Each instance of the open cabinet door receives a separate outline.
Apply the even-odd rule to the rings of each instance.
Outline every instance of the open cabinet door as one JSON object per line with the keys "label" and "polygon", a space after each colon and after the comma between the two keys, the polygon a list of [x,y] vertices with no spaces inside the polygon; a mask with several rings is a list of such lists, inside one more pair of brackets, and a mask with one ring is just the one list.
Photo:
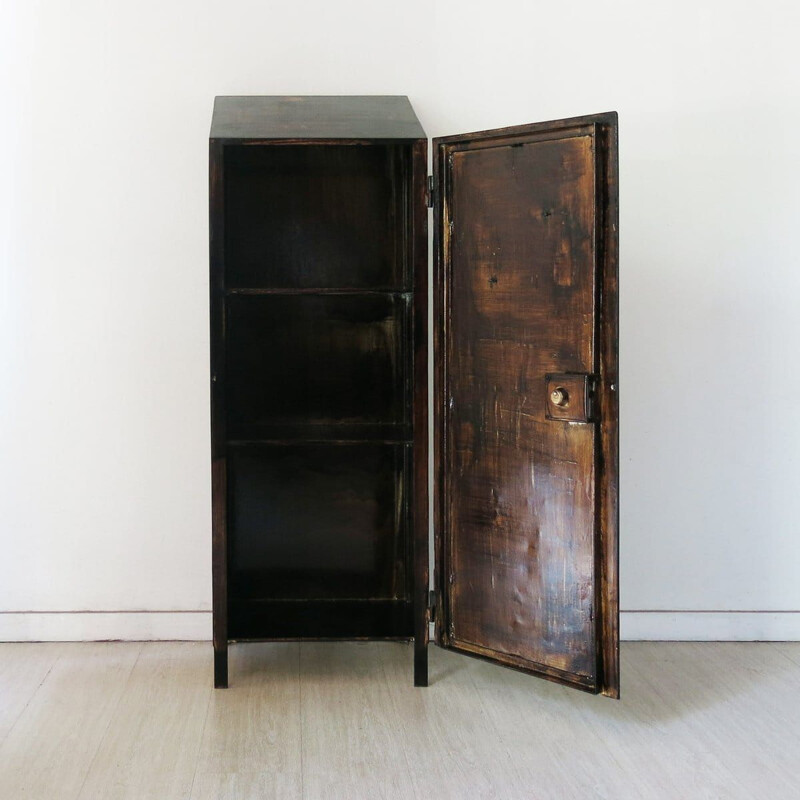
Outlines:
{"label": "open cabinet door", "polygon": [[435,424],[436,642],[442,646],[592,692],[619,697],[618,623],[617,176],[617,115],[606,114],[434,139],[435,203]]}

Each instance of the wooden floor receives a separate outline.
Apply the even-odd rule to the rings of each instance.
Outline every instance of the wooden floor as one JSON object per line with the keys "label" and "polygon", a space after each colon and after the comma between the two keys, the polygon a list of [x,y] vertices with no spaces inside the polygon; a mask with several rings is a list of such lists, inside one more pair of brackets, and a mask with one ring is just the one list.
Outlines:
{"label": "wooden floor", "polygon": [[402,644],[250,644],[231,648],[231,689],[211,690],[212,653],[207,643],[0,644],[0,798],[169,800],[173,798],[420,798],[587,799],[800,798],[800,644],[634,643],[623,644],[623,699],[618,702],[588,695],[431,647],[431,687],[412,688],[412,647]]}

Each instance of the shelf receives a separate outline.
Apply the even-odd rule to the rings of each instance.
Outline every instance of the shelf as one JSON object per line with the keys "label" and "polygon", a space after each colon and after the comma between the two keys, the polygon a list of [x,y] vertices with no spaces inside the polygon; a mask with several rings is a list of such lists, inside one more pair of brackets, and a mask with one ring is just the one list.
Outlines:
{"label": "shelf", "polygon": [[409,639],[413,637],[413,603],[401,600],[338,600],[334,601],[308,600],[257,600],[232,597],[229,601],[229,624],[228,635],[231,640],[372,639]]}
{"label": "shelf", "polygon": [[413,430],[411,425],[372,424],[344,424],[340,423],[316,425],[275,423],[249,426],[245,429],[239,429],[227,439],[227,445],[240,447],[257,446],[261,444],[291,443],[351,444],[364,443],[411,444],[413,440]]}
{"label": "shelf", "polygon": [[410,299],[413,291],[388,287],[368,288],[336,288],[332,287],[308,288],[288,288],[284,287],[266,288],[253,287],[251,288],[230,288],[225,290],[225,296],[301,296],[305,295],[320,296],[376,296],[395,295]]}
{"label": "shelf", "polygon": [[353,438],[344,439],[338,438],[325,439],[321,438],[296,438],[292,439],[280,438],[269,438],[267,439],[232,439],[227,442],[228,447],[243,449],[255,449],[276,446],[291,446],[314,445],[341,446],[368,444],[394,446],[392,445],[413,446],[412,440],[399,440],[372,438],[363,438],[359,439]]}

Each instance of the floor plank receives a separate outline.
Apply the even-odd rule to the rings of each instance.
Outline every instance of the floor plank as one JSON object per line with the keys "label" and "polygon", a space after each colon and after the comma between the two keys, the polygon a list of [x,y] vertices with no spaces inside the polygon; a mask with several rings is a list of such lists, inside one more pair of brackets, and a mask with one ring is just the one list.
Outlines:
{"label": "floor plank", "polygon": [[204,643],[153,643],[144,647],[132,672],[79,795],[79,800],[160,800],[164,798],[189,796],[196,770],[204,723],[213,690],[211,685],[212,663],[210,648]]}
{"label": "floor plank", "polygon": [[606,698],[593,696],[549,682],[533,679],[527,675],[478,661],[470,673],[482,706],[493,721],[513,761],[518,767],[525,790],[519,797],[531,797],[543,800],[582,800],[590,798],[645,799],[656,796],[636,772],[623,770],[616,745],[592,729],[583,714],[584,710],[598,708],[601,713],[613,711],[619,704]]}
{"label": "floor plank", "polygon": [[0,661],[0,745],[2,743],[42,683],[65,647],[58,643],[39,644],[27,643],[9,643],[2,645]]}
{"label": "floor plank", "polygon": [[[707,742],[688,725],[686,716],[678,711],[674,700],[665,701],[660,687],[647,682],[647,654],[637,642],[623,649],[622,667],[623,675],[622,700],[616,703],[603,702],[603,698],[591,698],[589,702],[575,706],[578,713],[576,724],[583,724],[591,735],[601,738],[613,753],[618,765],[617,780],[627,780],[629,791],[638,785],[644,797],[689,797],[703,800],[714,798],[737,800],[744,797],[735,784],[733,777]],[[567,700],[573,707],[577,700],[571,697]]]}
{"label": "floor plank", "polygon": [[[193,800],[216,798],[276,798],[290,800],[301,797],[301,752],[299,643],[250,644],[230,647],[230,688],[213,691],[206,718],[192,794]],[[210,672],[204,681],[211,682]],[[209,655],[212,647],[206,645]]]}
{"label": "floor plank", "polygon": [[142,647],[141,643],[78,643],[64,645],[60,656],[0,747],[0,797],[72,800],[77,797],[102,739],[108,727]]}
{"label": "floor plank", "polygon": [[0,760],[0,797],[69,800],[140,798],[211,800],[378,798],[545,800],[792,799],[800,797],[800,644],[625,643],[622,648],[622,701],[596,697],[431,647],[429,689],[413,688],[412,647],[394,643],[281,643],[231,646],[231,689],[212,690],[211,645],[204,643],[0,645]]}
{"label": "floor plank", "polygon": [[411,683],[411,647],[401,643],[302,643],[300,651],[302,700],[301,709],[302,733],[303,797],[330,800],[349,800],[355,797],[382,798],[415,797],[404,740],[394,715],[390,712],[390,692],[380,655],[389,649],[395,658],[402,658],[407,664],[406,680]]}
{"label": "floor plank", "polygon": [[386,649],[382,651],[391,694],[391,715],[394,723],[400,730],[407,749],[416,796],[423,798],[437,797],[455,800],[466,797],[495,798],[535,797],[520,780],[520,771],[505,746],[492,719],[476,700],[476,692],[470,674],[480,667],[480,662],[430,647],[430,686],[422,690],[412,685],[411,652],[405,653]]}
{"label": "floor plank", "polygon": [[671,648],[655,647],[653,643],[639,645],[650,657],[642,666],[644,675],[653,695],[661,698],[674,714],[680,714],[689,735],[711,752],[730,777],[718,797],[762,797],[767,798],[800,796],[797,766],[800,762],[800,670],[784,657],[778,649],[759,643],[717,643],[712,647],[699,643],[672,643]]}
{"label": "floor plank", "polygon": [[789,660],[794,664],[800,666],[800,642],[782,642],[771,645],[785,656]]}

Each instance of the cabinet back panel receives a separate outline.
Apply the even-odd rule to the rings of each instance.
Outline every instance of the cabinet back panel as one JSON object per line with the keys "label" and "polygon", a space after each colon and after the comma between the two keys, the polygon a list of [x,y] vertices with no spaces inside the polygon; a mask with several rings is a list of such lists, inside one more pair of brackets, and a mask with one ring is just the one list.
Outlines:
{"label": "cabinet back panel", "polygon": [[408,288],[408,279],[402,242],[406,208],[403,176],[406,148],[396,145],[278,145],[270,146],[229,146],[225,148],[226,284],[227,288]]}
{"label": "cabinet back panel", "polygon": [[407,596],[405,562],[407,555],[407,493],[404,471],[409,455],[410,446],[378,444],[285,444],[232,448],[229,457],[229,511],[230,515],[229,552],[230,597],[242,600],[403,599]]}
{"label": "cabinet back panel", "polygon": [[403,400],[407,378],[409,298],[404,295],[375,295],[230,296],[227,301],[227,386],[228,428],[231,439],[255,437],[284,426],[317,426],[343,424],[352,426],[403,425],[409,413]]}

